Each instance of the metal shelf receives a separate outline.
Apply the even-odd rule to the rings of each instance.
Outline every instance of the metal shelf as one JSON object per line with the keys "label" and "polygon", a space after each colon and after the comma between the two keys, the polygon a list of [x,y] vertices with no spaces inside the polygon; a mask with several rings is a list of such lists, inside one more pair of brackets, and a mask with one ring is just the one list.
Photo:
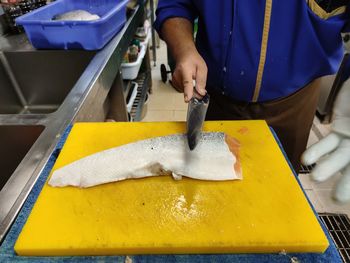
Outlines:
{"label": "metal shelf", "polygon": [[147,72],[140,73],[138,77],[134,81],[138,83],[138,88],[137,95],[131,110],[130,114],[132,117],[134,122],[135,120],[136,122],[141,120],[142,111],[147,93],[149,89],[148,81],[151,76],[150,71],[145,71]]}
{"label": "metal shelf", "polygon": [[124,97],[126,100],[128,93],[129,93],[132,86],[131,84],[132,80],[123,80],[123,89]]}

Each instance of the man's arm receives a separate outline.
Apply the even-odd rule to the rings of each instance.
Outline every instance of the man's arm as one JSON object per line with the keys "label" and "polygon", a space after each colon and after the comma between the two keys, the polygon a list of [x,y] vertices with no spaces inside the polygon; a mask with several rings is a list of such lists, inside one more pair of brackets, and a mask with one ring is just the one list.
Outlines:
{"label": "man's arm", "polygon": [[166,42],[170,51],[174,58],[176,63],[176,67],[173,73],[173,85],[180,89],[184,90],[185,96],[185,101],[187,102],[193,97],[193,80],[196,80],[196,96],[201,95],[205,95],[206,91],[205,90],[207,74],[207,67],[203,59],[199,54],[195,46],[193,36],[193,22],[198,15],[198,10],[197,10],[193,0],[159,0],[158,6],[156,12],[157,18],[154,25],[160,35]]}
{"label": "man's arm", "polygon": [[[170,51],[174,58],[176,63],[176,67],[173,73],[173,84],[180,89],[184,90],[184,98],[187,103],[193,96],[193,80],[196,80],[196,90],[199,95],[204,96],[206,92],[205,90],[207,74],[207,67],[205,62],[196,49],[193,37],[193,25],[191,21],[193,17],[193,11],[188,1],[172,1],[172,7],[168,1],[166,5],[162,1],[158,7],[157,14],[161,21],[161,26],[156,21],[156,26],[161,36],[167,44]],[[163,16],[168,16],[172,9],[173,13],[172,17],[168,17],[163,21]],[[175,14],[179,12],[178,16]]]}
{"label": "man's arm", "polygon": [[187,103],[193,96],[193,80],[196,80],[196,90],[199,95],[204,96],[206,92],[207,67],[205,62],[198,52],[195,45],[193,35],[193,24],[188,20],[184,18],[170,18],[164,22],[161,32],[163,38],[166,42],[176,62],[176,67],[173,74],[173,84],[178,87],[184,90],[184,98]]}
{"label": "man's arm", "polygon": [[193,35],[193,24],[189,20],[184,18],[177,17],[175,18],[171,18],[165,21],[162,27],[161,33],[163,38],[166,42],[174,58],[174,59],[181,58],[187,53],[196,51]]}

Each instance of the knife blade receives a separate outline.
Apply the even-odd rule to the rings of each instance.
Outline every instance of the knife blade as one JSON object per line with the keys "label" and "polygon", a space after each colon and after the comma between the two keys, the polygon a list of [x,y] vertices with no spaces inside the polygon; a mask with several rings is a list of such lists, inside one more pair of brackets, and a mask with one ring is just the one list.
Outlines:
{"label": "knife blade", "polygon": [[210,99],[210,97],[207,93],[203,98],[199,99],[195,97],[194,97],[190,100],[188,104],[187,121],[187,135],[188,145],[191,151],[195,148],[199,141],[201,137],[202,126],[203,126]]}

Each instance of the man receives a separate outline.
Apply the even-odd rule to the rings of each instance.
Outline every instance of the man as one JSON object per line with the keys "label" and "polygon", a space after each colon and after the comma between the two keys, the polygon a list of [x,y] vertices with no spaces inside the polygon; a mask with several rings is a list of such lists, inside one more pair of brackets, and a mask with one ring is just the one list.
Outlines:
{"label": "man", "polygon": [[[345,31],[349,15],[346,6],[348,1],[314,0],[291,0],[287,1],[267,0],[217,0],[160,0],[157,11],[157,19],[155,26],[159,34],[166,42],[176,62],[176,67],[173,74],[173,84],[184,91],[185,102],[189,101],[193,95],[192,79],[196,81],[196,92],[202,96],[208,91],[211,96],[211,100],[207,115],[207,120],[260,119],[264,119],[275,129],[294,168],[298,171],[300,157],[306,146],[318,99],[319,87],[317,78],[335,73],[343,55],[341,32]],[[198,31],[195,44],[193,37],[193,21],[198,17]]]}

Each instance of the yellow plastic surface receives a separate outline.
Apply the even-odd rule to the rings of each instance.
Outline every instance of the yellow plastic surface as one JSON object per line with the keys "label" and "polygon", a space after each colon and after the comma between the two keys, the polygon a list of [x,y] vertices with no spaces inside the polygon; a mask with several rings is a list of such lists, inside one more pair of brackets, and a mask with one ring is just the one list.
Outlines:
{"label": "yellow plastic surface", "polygon": [[[169,176],[123,181],[85,189],[69,187],[63,188],[55,188],[45,185],[15,245],[15,251],[20,255],[101,255],[124,254],[165,253],[191,253],[288,252],[323,252],[328,246],[328,242],[304,195],[268,127],[263,121],[231,121],[227,122],[207,122],[204,126],[205,131],[223,131],[241,141],[241,159],[244,179],[240,181],[212,182],[187,179],[175,181]],[[56,169],[81,158],[99,151],[147,138],[185,132],[185,123],[79,123],[74,126],[54,167]]]}

